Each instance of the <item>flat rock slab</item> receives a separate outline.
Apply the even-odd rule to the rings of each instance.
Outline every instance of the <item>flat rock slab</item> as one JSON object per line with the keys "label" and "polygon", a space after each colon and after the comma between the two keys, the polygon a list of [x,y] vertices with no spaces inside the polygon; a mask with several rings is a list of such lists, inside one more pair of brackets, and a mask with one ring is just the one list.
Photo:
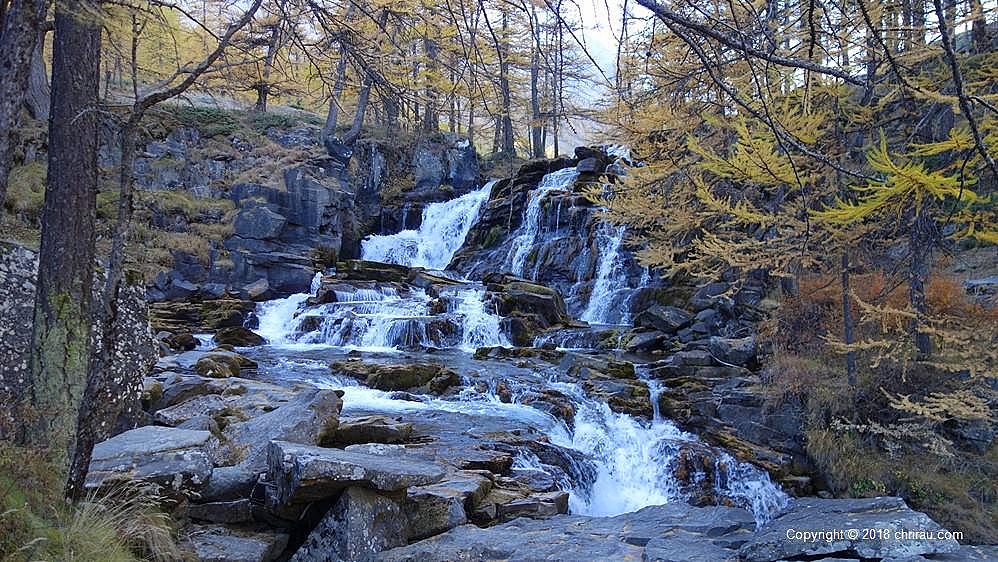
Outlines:
{"label": "flat rock slab", "polygon": [[196,527],[189,529],[189,540],[200,562],[269,562],[277,559],[286,547],[288,539],[287,535],[280,533],[257,533],[235,530],[220,526],[214,527]]}
{"label": "flat rock slab", "polygon": [[472,525],[464,525],[428,539],[381,553],[378,560],[397,562],[420,562],[449,560],[476,561],[504,560],[509,562],[605,560],[720,561],[737,559],[738,551],[731,548],[748,538],[755,525],[751,514],[742,509],[723,507],[698,508],[680,504],[647,507],[639,511],[614,517],[596,518],[572,515],[559,515],[547,519],[531,520],[520,518],[497,526],[482,528]]}
{"label": "flat rock slab", "polygon": [[210,432],[155,426],[145,426],[122,433],[108,440],[95,445],[87,480],[87,487],[98,487],[107,479],[151,482],[176,489],[185,488],[199,489],[208,482],[212,472],[213,460],[218,448],[218,441]]}
{"label": "flat rock slab", "polygon": [[[923,513],[910,509],[902,499],[893,496],[864,499],[834,499],[802,498],[795,501],[787,512],[766,524],[740,551],[741,556],[748,561],[766,561],[815,557],[826,554],[849,554],[864,558],[909,558],[923,555],[952,553],[961,547],[955,540],[936,536],[942,528]],[[816,533],[824,531],[836,531],[830,536],[805,537],[799,533]],[[878,530],[875,534],[864,535],[864,530]]]}
{"label": "flat rock slab", "polygon": [[404,457],[389,456],[304,445],[281,441],[271,441],[268,451],[268,480],[276,486],[278,498],[281,503],[293,503],[314,501],[329,497],[346,487],[355,486],[365,487],[383,491],[398,491],[408,487],[432,484],[441,480],[445,474],[443,469],[435,463]]}

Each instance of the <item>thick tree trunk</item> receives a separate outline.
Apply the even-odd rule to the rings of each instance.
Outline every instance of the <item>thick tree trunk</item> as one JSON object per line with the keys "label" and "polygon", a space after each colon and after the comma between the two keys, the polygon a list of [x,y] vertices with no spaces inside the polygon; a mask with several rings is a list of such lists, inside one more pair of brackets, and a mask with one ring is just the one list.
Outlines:
{"label": "thick tree trunk", "polygon": [[51,101],[50,96],[50,88],[44,58],[44,42],[45,32],[41,31],[37,40],[31,62],[28,88],[25,99],[27,107],[33,118],[42,121],[48,121]]}
{"label": "thick tree trunk", "polygon": [[66,497],[77,501],[83,497],[85,480],[92,456],[93,446],[98,442],[109,437],[108,432],[117,419],[129,386],[129,381],[113,379],[109,374],[114,355],[115,345],[128,335],[116,332],[120,325],[118,306],[123,285],[125,253],[129,241],[134,204],[134,161],[136,149],[136,133],[142,114],[134,113],[121,129],[121,161],[119,171],[119,189],[118,216],[108,264],[108,274],[97,314],[102,330],[99,349],[95,350],[89,364],[87,383],[82,403],[79,409],[75,453],[72,460],[66,486]]}
{"label": "thick tree trunk", "polygon": [[65,469],[72,451],[78,412],[86,384],[91,348],[91,305],[93,289],[97,176],[97,106],[99,82],[100,28],[92,10],[78,2],[57,5],[54,36],[52,102],[49,132],[48,173],[42,220],[42,234],[31,352],[30,385],[31,405],[39,416],[25,435],[27,442],[50,451],[56,466]]}
{"label": "thick tree trunk", "polygon": [[8,176],[12,165],[14,134],[19,125],[21,108],[28,88],[32,60],[48,5],[47,0],[12,0],[7,7],[5,16],[1,23],[3,27],[2,38],[0,45],[0,208],[5,200]]}

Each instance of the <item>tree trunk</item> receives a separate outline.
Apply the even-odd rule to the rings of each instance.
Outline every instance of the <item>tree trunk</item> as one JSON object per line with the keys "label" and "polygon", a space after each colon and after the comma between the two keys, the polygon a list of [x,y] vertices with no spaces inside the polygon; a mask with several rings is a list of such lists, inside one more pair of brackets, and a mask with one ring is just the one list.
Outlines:
{"label": "tree trunk", "polygon": [[281,38],[281,23],[277,22],[273,26],[271,37],[265,58],[261,81],[256,85],[257,95],[257,99],[254,107],[255,111],[265,113],[267,110],[268,97],[272,89],[270,79],[272,72],[273,64],[276,53],[280,46]]}
{"label": "tree trunk", "polygon": [[980,54],[986,53],[989,49],[988,25],[985,18],[983,6],[981,0],[969,0],[972,16],[972,36],[975,53]]}
{"label": "tree trunk", "polygon": [[922,359],[930,356],[933,350],[930,335],[921,329],[928,311],[926,302],[925,287],[929,272],[929,261],[933,240],[930,221],[927,211],[919,208],[912,218],[909,234],[909,242],[910,262],[908,279],[909,283],[909,297],[911,309],[918,315],[912,320],[911,327],[915,346]]}
{"label": "tree trunk", "polygon": [[531,55],[530,78],[531,110],[531,120],[530,133],[533,158],[541,158],[545,156],[545,146],[543,137],[539,87],[539,80],[541,49],[539,24],[535,7],[531,6],[531,14],[533,25],[533,42]]}
{"label": "tree trunk", "polygon": [[50,105],[50,88],[44,58],[44,42],[45,32],[41,31],[37,40],[31,62],[28,89],[25,100],[32,117],[40,121],[48,121]]}
{"label": "tree trunk", "polygon": [[352,146],[361,134],[373,80],[369,75],[365,77],[359,94],[356,111],[352,125],[350,129],[344,137],[343,141],[347,146]]}
{"label": "tree trunk", "polygon": [[439,131],[439,121],[438,94],[436,89],[436,85],[432,83],[438,68],[439,46],[436,41],[428,37],[424,37],[423,41],[427,64],[427,68],[428,82],[425,88],[426,98],[426,102],[423,116],[422,131],[429,133]]}
{"label": "tree trunk", "polygon": [[[516,155],[514,134],[511,116],[512,111],[511,107],[512,103],[509,79],[510,65],[508,58],[509,52],[508,44],[503,41],[502,46],[503,55],[500,64],[500,86],[502,101],[502,138],[501,151],[506,154],[512,155]],[[507,37],[508,29],[508,16],[504,10],[503,15],[502,24],[503,38]]]}
{"label": "tree trunk", "polygon": [[19,125],[21,108],[28,88],[31,64],[39,34],[48,6],[47,0],[11,0],[7,7],[5,17],[0,23],[3,27],[2,38],[0,45],[0,207],[4,205],[8,177],[12,164],[14,144],[14,134]]}
{"label": "tree trunk", "polygon": [[[339,103],[344,89],[346,73],[348,48],[345,38],[345,30],[339,39],[340,47],[340,57],[337,63],[336,72],[336,77],[331,95],[325,124],[321,132],[321,139],[325,145],[329,139],[335,136],[335,131],[337,124],[339,111],[340,107]],[[344,17],[348,22],[353,14],[354,4],[350,3]]]}
{"label": "tree trunk", "polygon": [[49,132],[48,173],[42,220],[42,234],[31,352],[30,384],[31,404],[39,417],[25,437],[27,442],[50,451],[56,466],[65,471],[72,451],[78,412],[86,384],[91,348],[91,306],[93,287],[97,177],[97,106],[99,82],[100,28],[91,10],[76,2],[70,5],[59,4],[56,11],[53,59],[52,105]]}
{"label": "tree trunk", "polygon": [[[845,344],[850,345],[854,343],[854,323],[852,313],[850,290],[850,268],[848,251],[843,251],[841,259],[841,281],[843,316],[843,335]],[[856,364],[855,351],[849,350],[846,354],[847,378],[849,386],[856,387]]]}

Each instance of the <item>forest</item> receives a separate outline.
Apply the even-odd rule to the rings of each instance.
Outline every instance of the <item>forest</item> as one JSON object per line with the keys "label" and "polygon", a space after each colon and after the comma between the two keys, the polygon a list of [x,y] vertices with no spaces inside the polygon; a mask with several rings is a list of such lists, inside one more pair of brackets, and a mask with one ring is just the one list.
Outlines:
{"label": "forest", "polygon": [[662,560],[998,560],[998,4],[992,0],[494,0],[0,0],[0,402],[0,561]]}

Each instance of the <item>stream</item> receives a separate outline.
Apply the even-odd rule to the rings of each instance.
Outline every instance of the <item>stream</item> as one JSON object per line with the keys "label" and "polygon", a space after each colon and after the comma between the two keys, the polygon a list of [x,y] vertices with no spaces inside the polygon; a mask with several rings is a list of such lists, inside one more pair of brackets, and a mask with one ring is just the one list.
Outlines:
{"label": "stream", "polygon": [[[363,259],[425,268],[445,277],[460,280],[434,296],[419,287],[389,283],[367,283],[336,289],[335,302],[309,305],[307,300],[319,290],[322,278],[318,273],[310,292],[258,304],[256,330],[269,344],[245,350],[259,365],[259,377],[287,384],[300,382],[344,390],[344,416],[383,414],[419,421],[433,420],[447,430],[530,431],[573,453],[574,468],[554,470],[527,448],[518,452],[512,469],[545,474],[556,480],[558,488],[569,492],[570,513],[595,516],[619,515],[653,505],[693,500],[689,488],[675,477],[681,450],[689,447],[710,448],[659,414],[657,406],[661,383],[645,376],[645,369],[637,363],[635,374],[647,384],[655,414],[649,419],[612,411],[606,403],[588,395],[563,364],[474,357],[475,350],[484,347],[512,347],[483,283],[466,279],[446,269],[490,195],[492,183],[456,199],[425,206],[420,229],[369,237],[362,242]],[[623,228],[601,224],[598,233],[595,277],[588,280],[589,294],[577,296],[573,315],[595,326],[610,327],[630,321],[623,305],[639,287],[628,286],[622,263]],[[353,379],[332,374],[329,363],[359,357],[374,363],[436,362],[458,372],[463,382],[460,391],[444,396],[406,396],[365,387]],[[705,484],[720,496],[750,510],[761,523],[787,505],[788,497],[761,469],[737,461],[726,453],[713,448],[714,470],[690,476],[693,481],[713,478]],[[547,196],[567,188],[577,175],[573,169],[548,174],[530,196],[522,224],[509,247],[504,268],[529,279],[537,276],[526,259],[539,239],[546,235],[543,209]],[[568,398],[575,412],[570,424],[525,398],[552,392]],[[629,359],[620,353],[585,349],[585,337],[574,343],[556,342],[567,353]]]}

